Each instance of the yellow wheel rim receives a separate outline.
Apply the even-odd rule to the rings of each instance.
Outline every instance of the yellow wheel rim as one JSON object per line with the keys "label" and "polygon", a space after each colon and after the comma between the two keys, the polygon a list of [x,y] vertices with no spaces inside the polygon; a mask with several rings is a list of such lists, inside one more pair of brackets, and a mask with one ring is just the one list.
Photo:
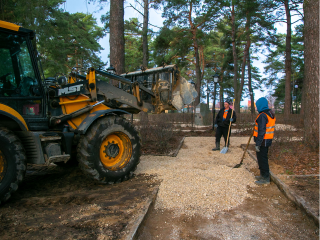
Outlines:
{"label": "yellow wheel rim", "polygon": [[106,137],[102,143],[100,147],[100,159],[105,168],[114,171],[121,169],[128,163],[132,155],[132,145],[130,140],[128,136],[125,134],[121,132],[114,132]]}
{"label": "yellow wheel rim", "polygon": [[0,151],[0,181],[1,183],[5,175],[7,166],[6,158],[5,157],[1,150]]}

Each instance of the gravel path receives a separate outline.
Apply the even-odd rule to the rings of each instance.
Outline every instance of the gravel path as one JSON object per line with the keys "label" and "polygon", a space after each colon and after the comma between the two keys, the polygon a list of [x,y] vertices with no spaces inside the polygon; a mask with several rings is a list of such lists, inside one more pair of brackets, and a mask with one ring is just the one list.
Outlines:
{"label": "gravel path", "polygon": [[248,138],[242,137],[232,137],[230,147],[226,155],[212,150],[215,138],[211,137],[187,137],[177,157],[149,156],[142,156],[136,173],[155,174],[158,178],[162,180],[158,194],[155,207],[157,209],[162,209],[173,210],[175,214],[183,214],[192,215],[199,214],[210,219],[217,211],[228,210],[241,204],[245,199],[250,196],[247,191],[247,186],[255,187],[253,174],[246,170],[258,166],[251,158],[247,156],[242,167],[234,170],[232,167],[239,163],[243,153],[240,144],[247,144]]}

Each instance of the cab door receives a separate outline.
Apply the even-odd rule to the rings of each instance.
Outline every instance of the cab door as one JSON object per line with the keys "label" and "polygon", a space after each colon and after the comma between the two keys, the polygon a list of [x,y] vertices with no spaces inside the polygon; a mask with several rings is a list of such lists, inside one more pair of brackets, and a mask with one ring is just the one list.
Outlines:
{"label": "cab door", "polygon": [[37,63],[32,50],[32,45],[28,35],[9,31],[0,31],[0,102],[11,107],[23,116],[30,130],[44,130],[48,127],[44,104],[45,98],[44,89],[42,89],[40,75],[39,71],[37,67]]}

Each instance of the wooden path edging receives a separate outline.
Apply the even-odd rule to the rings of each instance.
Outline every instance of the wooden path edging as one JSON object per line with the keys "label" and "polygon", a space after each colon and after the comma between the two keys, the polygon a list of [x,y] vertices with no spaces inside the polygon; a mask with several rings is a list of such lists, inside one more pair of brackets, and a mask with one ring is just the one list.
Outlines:
{"label": "wooden path edging", "polygon": [[139,216],[135,222],[130,228],[128,231],[128,234],[123,238],[121,239],[126,240],[131,240],[136,239],[138,231],[143,222],[147,215],[147,214],[150,210],[156,199],[159,188],[159,186],[154,189],[150,198],[148,199],[144,208],[140,213]]}

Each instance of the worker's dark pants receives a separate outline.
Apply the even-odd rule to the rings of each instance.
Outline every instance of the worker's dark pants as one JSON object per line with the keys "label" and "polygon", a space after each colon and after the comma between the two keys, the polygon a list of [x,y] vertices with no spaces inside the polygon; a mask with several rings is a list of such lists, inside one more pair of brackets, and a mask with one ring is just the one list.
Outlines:
{"label": "worker's dark pants", "polygon": [[[216,142],[219,142],[220,143],[221,136],[223,136],[225,141],[225,145],[226,144],[228,132],[229,128],[228,127],[224,127],[218,126],[216,132]],[[230,143],[231,128],[230,129],[229,138],[228,143],[228,147]]]}
{"label": "worker's dark pants", "polygon": [[269,172],[268,155],[268,147],[261,146],[260,148],[260,152],[256,152],[257,157],[258,161],[258,163],[260,171],[260,175],[265,178],[269,178],[270,174]]}

